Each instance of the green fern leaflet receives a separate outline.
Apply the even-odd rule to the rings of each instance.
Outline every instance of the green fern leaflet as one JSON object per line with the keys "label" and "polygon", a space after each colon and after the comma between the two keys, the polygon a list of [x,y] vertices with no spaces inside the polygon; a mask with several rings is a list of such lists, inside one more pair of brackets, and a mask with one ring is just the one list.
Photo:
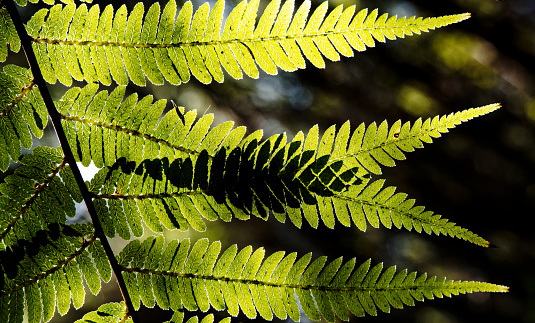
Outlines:
{"label": "green fern leaflet", "polygon": [[344,263],[341,257],[329,263],[326,257],[320,257],[311,262],[312,255],[308,254],[298,259],[296,253],[276,252],[265,258],[264,248],[255,250],[250,246],[238,251],[235,244],[219,255],[222,245],[218,242],[210,244],[207,239],[198,240],[190,249],[190,240],[174,240],[164,246],[163,236],[147,239],[141,243],[137,240],[130,242],[117,257],[123,269],[128,288],[134,299],[134,306],[139,307],[140,301],[149,308],[157,304],[160,308],[181,311],[183,305],[187,311],[207,311],[212,307],[217,310],[226,309],[230,315],[236,316],[240,311],[252,320],[258,316],[270,321],[275,317],[284,320],[288,318],[296,322],[301,320],[298,301],[306,316],[315,322],[324,319],[328,322],[334,322],[335,316],[347,322],[351,313],[356,316],[377,315],[378,311],[389,313],[392,308],[401,309],[405,306],[414,306],[417,301],[474,292],[507,292],[507,287],[486,283],[448,280],[404,270],[396,273],[395,265],[384,270],[382,263],[370,268],[370,260],[356,267],[355,257]]}
{"label": "green fern leaflet", "polygon": [[325,66],[323,56],[335,62],[342,56],[353,56],[353,50],[363,51],[368,47],[375,47],[375,41],[383,42],[424,32],[468,19],[470,14],[453,15],[434,18],[400,18],[364,9],[355,14],[355,5],[345,9],[340,5],[327,14],[327,1],[322,4],[307,18],[311,5],[309,0],[304,1],[294,14],[294,0],[288,0],[281,6],[280,0],[271,1],[256,23],[259,0],[243,1],[233,9],[223,25],[224,0],[219,0],[211,11],[207,2],[194,13],[191,2],[186,2],[177,15],[176,1],[170,0],[161,12],[160,4],[155,3],[145,12],[143,4],[139,3],[128,13],[125,4],[116,11],[109,4],[101,13],[98,4],[89,8],[84,4],[77,7],[73,4],[65,6],[58,5],[38,11],[27,24],[27,32],[33,39],[35,52],[47,83],[54,83],[58,80],[65,85],[72,85],[72,78],[109,85],[113,79],[117,84],[126,85],[129,80],[138,85],[146,85],[145,76],[153,84],[163,84],[164,79],[175,85],[190,80],[190,73],[201,82],[210,83],[213,79],[221,83],[224,78],[223,70],[236,79],[242,78],[242,71],[253,79],[259,76],[257,65],[268,74],[277,74],[277,68],[290,72],[305,67],[305,58],[315,66],[321,68]]}

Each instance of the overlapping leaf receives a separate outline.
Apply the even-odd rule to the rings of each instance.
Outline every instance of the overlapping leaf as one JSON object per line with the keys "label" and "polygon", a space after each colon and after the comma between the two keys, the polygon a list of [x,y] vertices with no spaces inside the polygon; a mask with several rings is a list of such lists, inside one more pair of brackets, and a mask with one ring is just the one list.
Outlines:
{"label": "overlapping leaf", "polygon": [[[196,110],[184,114],[183,108],[176,108],[162,115],[160,122],[158,119],[164,110],[166,104],[164,100],[153,102],[151,95],[138,100],[136,93],[124,98],[125,87],[118,87],[111,93],[104,91],[97,92],[98,86],[93,83],[82,88],[72,88],[56,104],[63,117],[63,123],[72,147],[79,154],[75,155],[86,167],[92,160],[98,168],[104,165],[110,166],[118,159],[124,157],[139,163],[146,159],[167,157],[171,162],[176,158],[195,158],[205,149],[212,158],[223,147],[230,151],[241,143],[262,139],[262,131],[256,131],[244,139],[245,127],[238,127],[232,130],[233,122],[226,122],[210,129],[213,119],[211,114],[204,115],[195,123]],[[320,139],[318,127],[313,127],[305,137],[300,131],[294,140],[303,142],[302,150],[314,151],[314,159],[328,155],[331,162],[342,160],[347,167],[360,166],[375,174],[381,174],[381,165],[394,166],[396,160],[404,160],[406,152],[411,152],[438,137],[461,123],[486,114],[499,108],[501,104],[493,104],[424,120],[418,119],[414,123],[397,121],[391,126],[385,121],[378,126],[375,122],[369,125],[361,124],[351,133],[349,122],[344,123],[337,132],[335,126],[328,128]],[[129,116],[128,120],[124,120],[125,115]]]}
{"label": "overlapping leaf", "polygon": [[27,240],[32,239],[37,231],[46,229],[47,225],[54,223],[64,224],[67,217],[73,218],[76,214],[75,201],[80,202],[82,198],[69,167],[65,162],[61,149],[56,149],[45,147],[37,147],[32,154],[23,155],[21,159],[22,166],[16,169],[13,174],[5,178],[5,182],[0,184],[0,238],[4,248],[11,246],[18,240]]}
{"label": "overlapping leaf", "polygon": [[256,23],[259,0],[243,1],[233,9],[223,25],[224,0],[219,0],[211,11],[207,2],[193,14],[192,3],[186,2],[178,14],[175,0],[170,0],[161,12],[159,3],[154,3],[146,12],[142,3],[138,3],[129,14],[124,5],[114,12],[110,4],[101,13],[98,5],[93,7],[68,5],[64,7],[60,5],[37,12],[28,23],[27,29],[34,42],[34,50],[46,80],[52,84],[58,80],[66,85],[71,85],[72,79],[111,84],[112,79],[119,84],[126,84],[130,80],[137,85],[146,85],[146,78],[153,84],[162,84],[165,80],[174,85],[190,80],[190,73],[203,83],[210,83],[213,79],[222,83],[224,76],[223,70],[236,79],[242,78],[242,71],[254,78],[259,76],[257,65],[268,74],[277,74],[277,68],[290,72],[305,67],[305,58],[317,67],[325,67],[323,57],[336,61],[341,56],[353,56],[353,50],[361,51],[375,46],[375,42],[421,33],[467,19],[469,14],[452,15],[434,18],[400,18],[364,9],[355,14],[355,5],[345,9],[340,5],[327,14],[327,2],[321,3],[308,18],[311,5],[309,0],[305,0],[294,14],[294,0],[288,0],[281,6],[280,0],[271,1]]}
{"label": "overlapping leaf", "polygon": [[[165,100],[154,102],[150,95],[138,100],[136,93],[124,98],[125,87],[118,87],[110,94],[106,91],[97,92],[98,87],[92,83],[83,88],[72,88],[57,103],[58,108],[63,117],[63,124],[74,150],[78,152],[77,159],[87,166],[92,160],[98,168],[104,165],[110,166],[118,159],[124,157],[139,163],[145,159],[166,157],[170,159],[199,156],[200,151],[206,150],[212,158],[221,147],[232,149],[240,143],[263,138],[260,130],[242,140],[245,130],[244,126],[232,129],[233,123],[229,121],[210,129],[213,119],[211,114],[205,115],[195,123],[196,110],[184,114],[183,108],[177,108],[164,114],[162,119],[158,123],[158,118],[165,107]],[[486,114],[499,108],[501,104],[492,104],[424,120],[418,119],[414,123],[397,121],[391,126],[385,121],[378,126],[375,122],[367,126],[362,123],[351,133],[349,122],[344,123],[337,132],[334,126],[327,129],[320,139],[318,127],[311,128],[306,137],[301,132],[297,135],[304,143],[303,150],[315,150],[314,158],[330,155],[329,160],[333,161],[342,160],[347,167],[360,165],[373,174],[381,174],[381,165],[394,166],[396,160],[405,160],[405,152],[411,152],[438,137],[461,123]],[[130,115],[129,120],[122,120],[125,115]]]}
{"label": "overlapping leaf", "polygon": [[359,168],[346,169],[342,162],[329,163],[328,158],[312,159],[314,152],[310,151],[300,152],[302,142],[296,141],[285,145],[285,135],[271,137],[260,146],[256,140],[242,143],[230,151],[222,147],[212,159],[205,150],[196,158],[175,159],[172,163],[167,158],[146,160],[139,164],[122,159],[111,167],[103,168],[92,180],[89,188],[94,193],[96,205],[107,235],[113,237],[116,232],[125,239],[130,239],[130,232],[139,237],[142,233],[141,218],[149,228],[158,233],[164,228],[187,230],[190,226],[197,230],[205,231],[204,219],[213,220],[220,218],[228,222],[234,217],[247,220],[251,214],[267,219],[270,210],[274,211],[280,221],[284,221],[287,209],[294,208],[290,212],[292,220],[300,227],[302,220],[300,205],[316,205],[316,196],[331,196],[344,190],[348,185],[360,185],[367,177],[359,178]]}
{"label": "overlapping leaf", "polygon": [[101,280],[108,282],[111,278],[111,268],[99,240],[94,235],[92,225],[67,225],[52,223],[43,229],[36,232],[33,238],[18,240],[8,247],[0,250],[0,313],[2,313],[2,322],[23,322],[23,313],[25,308],[29,323],[47,322],[51,320],[56,310],[63,316],[69,310],[71,302],[75,308],[80,308],[84,304],[85,292],[82,278],[93,294],[97,294],[101,289]]}
{"label": "overlapping leaf", "polygon": [[43,100],[39,91],[35,85],[32,74],[28,69],[13,65],[6,65],[0,75],[0,170],[4,171],[9,167],[10,160],[17,161],[21,155],[21,146],[25,148],[31,148],[32,142],[32,134],[39,138],[43,135],[43,129],[47,126],[48,118],[46,108]]}
{"label": "overlapping leaf", "polygon": [[322,318],[333,323],[336,317],[347,321],[351,313],[356,316],[375,315],[380,311],[388,313],[393,308],[401,309],[405,306],[414,306],[416,301],[474,292],[507,292],[507,287],[482,282],[445,280],[405,270],[397,272],[394,266],[383,270],[382,263],[370,268],[370,259],[356,269],[354,258],[344,263],[341,257],[327,264],[327,257],[321,257],[311,262],[311,253],[297,259],[296,253],[277,252],[265,258],[264,248],[253,250],[250,246],[240,250],[234,244],[220,255],[221,244],[217,242],[210,244],[207,239],[200,239],[191,248],[189,239],[180,241],[174,240],[164,246],[163,236],[142,241],[134,240],[125,247],[118,257],[129,292],[133,297],[135,306],[139,307],[140,302],[150,308],[156,304],[163,309],[199,311],[207,312],[211,307],[217,310],[224,310],[234,317],[241,312],[252,319],[260,315],[263,319],[271,320],[275,317],[283,320],[289,318],[297,322],[301,319],[298,301],[305,315],[316,322]]}
{"label": "overlapping leaf", "polygon": [[85,293],[82,281],[83,276],[92,293],[96,294],[100,291],[101,279],[108,282],[111,277],[111,268],[100,243],[93,234],[92,225],[65,225],[67,217],[73,218],[76,213],[75,202],[81,202],[82,198],[71,171],[66,164],[61,150],[41,146],[34,149],[33,153],[23,155],[20,160],[23,165],[19,167],[0,184],[0,310],[3,322],[22,322],[24,305],[26,307],[29,322],[50,321],[57,307],[59,313],[63,315],[68,311],[71,302],[77,309],[84,303]]}
{"label": "overlapping leaf", "polygon": [[[213,220],[220,218],[228,222],[232,217],[247,219],[251,214],[265,219],[271,210],[281,223],[288,218],[300,228],[304,218],[313,227],[317,227],[320,221],[332,229],[337,221],[348,227],[353,223],[363,231],[369,225],[412,229],[464,239],[482,246],[489,246],[488,242],[475,234],[419,206],[402,193],[394,194],[395,187],[382,188],[384,182],[377,182],[364,189],[369,180],[368,170],[380,174],[380,165],[394,166],[395,160],[405,159],[404,153],[423,146],[461,122],[488,113],[500,107],[496,104],[467,110],[446,116],[416,121],[413,126],[408,122],[402,125],[399,120],[390,129],[385,121],[379,126],[362,124],[351,134],[348,121],[337,132],[333,125],[320,137],[318,127],[313,127],[306,136],[300,131],[289,144],[284,134],[272,137],[260,144],[261,132],[255,132],[242,140],[243,132],[236,134],[240,128],[231,130],[232,124],[226,123],[209,130],[212,118],[209,114],[194,124],[195,112],[191,111],[184,115],[178,110],[169,111],[157,124],[157,117],[165,106],[161,101],[151,105],[152,99],[148,97],[137,102],[137,96],[132,96],[120,103],[124,88],[119,88],[109,95],[105,92],[96,93],[96,86],[90,85],[84,88],[71,90],[58,103],[65,125],[73,146],[80,154],[80,160],[87,166],[92,159],[97,166],[108,165],[92,180],[91,189],[96,195],[96,202],[109,237],[117,233],[125,239],[142,234],[141,218],[154,232],[160,232],[164,227],[186,229],[190,226],[202,232],[205,228],[204,219]],[[125,113],[134,115],[126,122],[120,121]]]}

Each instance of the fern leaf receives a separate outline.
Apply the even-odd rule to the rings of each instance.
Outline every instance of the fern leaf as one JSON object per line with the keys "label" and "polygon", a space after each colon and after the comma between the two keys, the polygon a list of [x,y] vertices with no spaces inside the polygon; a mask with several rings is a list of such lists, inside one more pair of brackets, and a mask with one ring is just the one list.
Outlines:
{"label": "fern leaf", "polygon": [[97,310],[88,313],[84,315],[82,319],[75,321],[75,323],[95,323],[118,322],[122,322],[131,323],[132,320],[127,313],[127,308],[123,301],[119,303],[109,303],[101,305]]}
{"label": "fern leaf", "polygon": [[84,277],[93,292],[98,293],[100,289],[100,278],[94,268],[88,270],[87,265],[93,266],[89,257],[96,258],[95,250],[103,251],[101,246],[96,244],[96,238],[92,233],[92,226],[88,225],[82,226],[78,225],[68,226],[61,224],[54,223],[49,225],[44,229],[38,230],[33,238],[19,239],[1,252],[0,275],[1,273],[0,299],[11,299],[5,310],[9,315],[9,322],[22,322],[22,309],[20,300],[25,300],[29,322],[49,321],[56,310],[63,315],[68,311],[72,300],[74,307],[78,308],[83,305],[85,293],[82,281]]}
{"label": "fern leaf", "polygon": [[[124,85],[130,80],[138,85],[146,85],[145,77],[153,84],[163,84],[164,80],[177,85],[190,79],[190,73],[203,83],[209,83],[214,79],[221,83],[224,78],[221,66],[234,78],[242,78],[242,71],[254,78],[259,77],[257,65],[268,74],[277,74],[277,67],[289,72],[306,66],[301,52],[314,66],[325,67],[323,56],[334,61],[339,60],[339,55],[352,56],[354,50],[362,51],[375,45],[375,41],[383,42],[431,30],[467,19],[469,14],[452,15],[434,18],[388,18],[387,13],[379,16],[377,10],[370,12],[362,9],[356,16],[354,6],[344,9],[340,6],[327,13],[328,5],[325,1],[307,18],[310,8],[310,2],[305,0],[292,18],[293,0],[285,2],[280,8],[280,0],[275,0],[268,5],[257,23],[258,0],[237,4],[223,24],[224,0],[219,0],[210,12],[208,3],[199,7],[194,14],[191,3],[185,3],[175,20],[176,2],[170,0],[161,13],[159,4],[153,4],[142,19],[144,12],[143,5],[137,4],[129,15],[124,5],[114,13],[110,5],[100,15],[98,6],[93,6],[88,13],[85,4],[78,7],[57,5],[39,12],[28,22],[27,31],[33,38],[36,54],[47,81],[54,84],[58,80],[65,84],[71,84],[70,76],[78,80],[83,77],[87,82],[99,81],[104,84],[110,84],[112,77],[119,85]],[[61,31],[70,26],[68,33],[49,31],[56,30],[57,21],[62,21]]]}
{"label": "fern leaf", "polygon": [[[74,217],[76,212],[74,201],[80,201],[81,197],[77,187],[73,187],[71,170],[66,164],[61,150],[41,146],[34,149],[32,154],[23,155],[20,159],[22,166],[16,169],[14,174],[7,176],[0,186],[0,208],[2,216],[0,222],[0,238],[2,242],[2,249],[0,257],[0,299],[10,299],[9,303],[2,302],[6,307],[10,322],[22,322],[22,309],[20,300],[25,300],[29,322],[49,321],[57,309],[61,315],[67,312],[72,302],[76,309],[83,305],[85,297],[83,282],[84,278],[91,291],[96,294],[100,291],[100,280],[109,281],[111,274],[110,266],[100,243],[93,234],[92,225],[65,225],[66,219]],[[95,268],[91,259],[96,263]]]}
{"label": "fern leaf", "polygon": [[[388,131],[388,126],[385,121],[378,127],[374,122],[367,127],[363,124],[359,125],[351,137],[346,153],[339,154],[340,149],[334,151],[336,159],[343,160],[346,158],[355,158],[359,164],[374,174],[381,174],[381,165],[390,166],[395,166],[395,160],[401,160],[405,159],[405,152],[411,152],[418,148],[422,148],[424,143],[432,143],[433,139],[439,137],[444,133],[463,122],[467,121],[479,116],[487,114],[500,108],[500,104],[493,104],[469,109],[460,112],[452,113],[446,116],[430,118],[423,121],[419,118],[412,126],[408,121],[402,125],[400,121],[395,122]],[[337,138],[341,135],[346,137],[346,131],[338,133]]]}
{"label": "fern leaf", "polygon": [[32,144],[32,133],[40,139],[43,134],[43,130],[46,126],[48,120],[46,108],[39,92],[28,69],[23,68],[13,65],[8,65],[3,67],[3,72],[0,76],[0,170],[4,171],[8,168],[10,160],[17,161],[21,154],[21,147],[29,149]]}
{"label": "fern leaf", "polygon": [[74,202],[64,184],[57,175],[65,165],[61,150],[43,147],[37,147],[32,155],[24,155],[21,159],[22,166],[17,169],[14,174],[7,177],[4,183],[0,184],[0,208],[3,212],[0,227],[0,236],[5,246],[9,246],[18,239],[31,239],[37,230],[44,229],[46,223],[65,223],[66,217],[75,217],[75,211]]}
{"label": "fern leaf", "polygon": [[[395,188],[382,189],[383,181],[378,181],[368,185],[369,171],[380,173],[380,164],[391,166],[395,165],[394,159],[405,159],[403,151],[411,151],[445,132],[461,122],[497,109],[497,104],[468,110],[440,118],[436,117],[425,121],[417,120],[414,124],[397,122],[389,129],[385,121],[378,126],[374,123],[366,128],[362,123],[351,136],[348,122],[338,132],[331,126],[320,139],[317,127],[312,127],[307,136],[299,135],[287,144],[285,135],[273,136],[260,144],[261,133],[257,132],[244,139],[227,123],[209,130],[213,117],[206,114],[195,124],[195,110],[184,114],[184,122],[169,123],[180,118],[173,109],[156,125],[156,119],[163,109],[163,102],[150,105],[151,98],[147,97],[135,104],[135,97],[120,104],[119,98],[125,90],[119,88],[112,103],[100,100],[105,93],[97,93],[91,103],[87,103],[95,90],[88,86],[79,91],[70,111],[73,115],[84,117],[64,116],[65,121],[74,121],[73,127],[80,128],[78,137],[70,140],[81,145],[77,150],[82,152],[81,162],[112,165],[101,170],[92,183],[97,205],[108,235],[112,238],[116,232],[123,238],[142,235],[141,218],[154,232],[161,232],[162,228],[186,230],[189,226],[199,231],[205,231],[204,219],[213,220],[220,218],[228,222],[231,218],[248,219],[251,214],[266,219],[270,209],[279,221],[284,222],[287,215],[296,226],[302,225],[302,215],[312,227],[318,227],[319,220],[332,229],[337,221],[346,226],[352,223],[365,232],[368,223],[373,227],[402,227],[419,232],[445,234],[485,246],[489,244],[486,240],[420,207],[413,207],[414,202],[401,193],[394,194]],[[117,139],[117,156],[107,154],[111,159],[101,161],[105,141],[100,138],[100,127],[119,132],[113,139]],[[133,110],[135,105],[135,113],[123,127],[107,116]],[[98,156],[92,156],[87,143],[95,138],[93,146],[103,147],[94,150]],[[61,100],[57,106],[65,106],[68,102]],[[99,113],[92,107],[103,107]],[[128,217],[123,216],[123,210],[128,210]],[[69,101],[74,96],[69,93],[66,97]],[[89,107],[82,113],[84,104]],[[149,113],[149,107],[157,113]]]}
{"label": "fern leaf", "polygon": [[[130,242],[118,256],[125,276],[131,277],[138,285],[149,276],[154,283],[158,276],[167,281],[180,280],[187,292],[178,296],[187,309],[200,307],[206,312],[209,308],[199,303],[208,301],[215,308],[219,308],[208,295],[214,293],[222,295],[228,313],[236,317],[240,311],[252,318],[259,313],[265,318],[276,316],[281,319],[289,317],[299,320],[299,315],[296,311],[298,302],[309,319],[318,320],[322,317],[329,322],[334,322],[335,316],[348,321],[350,313],[359,316],[367,314],[376,315],[378,310],[388,313],[392,307],[401,309],[405,305],[414,305],[415,301],[474,292],[507,292],[508,287],[482,282],[464,282],[428,277],[424,274],[417,277],[415,271],[409,274],[404,270],[396,274],[395,265],[384,270],[382,263],[370,268],[370,259],[355,269],[355,258],[343,263],[341,257],[327,264],[327,257],[320,257],[310,264],[311,254],[306,255],[297,261],[295,252],[286,256],[281,252],[275,253],[264,259],[263,247],[254,251],[250,246],[238,251],[235,245],[229,248],[216,260],[220,246],[219,241],[211,244],[205,239],[198,240],[188,253],[179,250],[189,250],[189,240],[178,241],[174,240],[168,244],[163,255],[181,254],[175,265],[170,265],[168,261],[144,263],[136,259],[144,258],[162,259],[162,237],[155,239],[150,238],[141,243],[137,240]],[[154,296],[142,301],[150,306],[159,300]],[[184,318],[182,312],[175,312],[173,319],[179,322]],[[146,285],[150,294],[156,295],[156,285]],[[203,262],[209,263],[214,271],[204,271]],[[199,284],[213,288],[212,292],[203,288],[196,288]],[[166,289],[167,296],[171,299],[171,290]],[[282,298],[282,292],[291,297]]]}
{"label": "fern leaf", "polygon": [[[203,231],[205,227],[202,217],[213,220],[213,212],[223,219],[228,221],[233,216],[245,219],[252,213],[265,218],[268,210],[272,209],[279,213],[285,213],[285,204],[299,208],[301,199],[305,196],[303,203],[316,204],[311,194],[332,195],[332,191],[342,189],[354,179],[346,176],[333,181],[334,178],[340,176],[341,162],[331,167],[327,164],[328,156],[311,163],[297,180],[292,175],[296,171],[291,167],[286,169],[283,176],[276,175],[285,167],[283,157],[290,145],[285,146],[278,135],[259,147],[256,140],[251,141],[244,148],[236,147],[229,153],[223,148],[211,160],[207,159],[208,155],[203,152],[196,158],[176,159],[171,163],[166,159],[145,160],[141,163],[129,162],[123,158],[110,168],[103,168],[94,181],[106,178],[100,189],[93,185],[102,219],[108,228],[107,235],[112,236],[122,220],[117,223],[108,220],[117,216],[113,206],[117,201],[136,200],[140,215],[152,230],[161,231],[159,224],[148,218],[150,214],[155,213],[162,225],[170,229],[187,229],[188,224],[197,230]],[[266,163],[273,150],[277,152],[270,163]],[[193,185],[202,190],[194,190]],[[224,186],[220,183],[233,183]],[[307,154],[309,160],[312,154]],[[117,179],[122,176],[122,180]]]}
{"label": "fern leaf", "polygon": [[366,231],[366,222],[376,228],[382,225],[388,228],[392,228],[392,224],[399,229],[403,227],[408,230],[413,229],[419,233],[423,231],[429,234],[433,233],[438,235],[442,234],[465,240],[481,246],[488,247],[489,242],[477,235],[443,218],[439,215],[429,211],[424,212],[424,208],[420,206],[414,206],[415,201],[410,199],[406,199],[407,194],[401,193],[395,193],[395,188],[391,187],[383,188],[384,180],[379,180],[372,183],[362,190],[358,189],[351,189],[338,195],[332,196],[332,202],[334,206],[334,212],[337,218],[339,213],[346,214],[350,211],[352,219],[359,229]]}

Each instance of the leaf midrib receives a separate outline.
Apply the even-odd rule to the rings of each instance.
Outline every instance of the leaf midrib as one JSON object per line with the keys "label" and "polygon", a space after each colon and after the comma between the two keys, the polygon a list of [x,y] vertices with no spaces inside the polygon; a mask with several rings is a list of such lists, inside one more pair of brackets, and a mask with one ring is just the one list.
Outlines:
{"label": "leaf midrib", "polygon": [[388,26],[355,28],[340,30],[336,30],[325,32],[295,34],[284,36],[272,36],[256,38],[251,38],[196,42],[183,43],[165,44],[151,44],[129,43],[120,42],[98,41],[75,41],[41,38],[32,38],[32,42],[39,43],[70,45],[105,46],[140,48],[170,48],[192,46],[196,46],[219,45],[235,43],[259,42],[289,40],[295,40],[303,38],[311,38],[338,34],[355,33],[366,31],[370,32],[374,31],[402,29],[415,27],[421,30],[422,26],[424,29],[437,28],[436,24],[430,23],[424,24],[415,24],[407,25],[386,27]]}
{"label": "leaf midrib", "polygon": [[157,270],[153,270],[141,268],[122,267],[123,272],[148,274],[193,279],[230,282],[237,283],[241,283],[249,285],[260,285],[274,287],[291,288],[305,290],[336,291],[393,291],[428,290],[432,291],[437,289],[436,283],[437,282],[444,287],[439,289],[449,290],[456,289],[460,291],[465,289],[452,287],[446,287],[445,284],[438,280],[433,285],[428,285],[428,284],[416,286],[382,287],[378,288],[372,287],[355,286],[347,287],[332,286],[304,285],[266,282],[252,279],[246,279],[222,277],[215,277],[211,275],[203,275],[173,272]]}
{"label": "leaf midrib", "polygon": [[18,103],[32,90],[35,85],[35,80],[32,80],[30,84],[27,86],[21,89],[21,91],[13,101],[9,104],[5,110],[0,112],[0,117],[4,117],[8,116]]}

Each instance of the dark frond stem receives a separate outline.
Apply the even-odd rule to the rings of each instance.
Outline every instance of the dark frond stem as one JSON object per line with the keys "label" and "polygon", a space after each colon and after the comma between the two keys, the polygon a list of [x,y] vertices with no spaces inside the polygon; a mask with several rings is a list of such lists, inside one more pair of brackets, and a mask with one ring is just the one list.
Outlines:
{"label": "dark frond stem", "polygon": [[[260,285],[264,286],[308,290],[314,290],[338,292],[345,291],[370,291],[383,292],[419,290],[427,290],[432,292],[436,288],[434,284],[413,286],[403,286],[393,287],[387,286],[383,287],[369,286],[359,285],[361,286],[333,286],[311,285],[312,284],[305,285],[282,283],[277,283],[254,280],[255,279],[240,279],[224,277],[217,277],[209,275],[204,275],[188,274],[165,271],[153,270],[138,268],[131,268],[123,267],[123,271],[133,273],[139,273],[163,276],[184,278],[193,280],[194,279],[210,281],[214,281],[240,283],[247,285]],[[438,278],[436,282],[440,281]]]}
{"label": "dark frond stem", "polygon": [[14,1],[4,1],[10,15],[21,40],[21,42],[34,77],[35,83],[39,88],[46,106],[65,156],[66,161],[70,164],[72,171],[80,190],[87,208],[92,220],[95,232],[95,236],[100,239],[109,261],[124,299],[127,309],[127,313],[132,319],[134,323],[140,322],[133,308],[132,302],[118,264],[114,254],[104,233],[101,223],[99,222],[95,208],[88,190],[85,184],[68,143],[67,138],[61,124],[61,116],[56,109],[42,74],[38,66],[37,60],[31,46],[31,40],[25,29],[22,21],[19,15]]}

